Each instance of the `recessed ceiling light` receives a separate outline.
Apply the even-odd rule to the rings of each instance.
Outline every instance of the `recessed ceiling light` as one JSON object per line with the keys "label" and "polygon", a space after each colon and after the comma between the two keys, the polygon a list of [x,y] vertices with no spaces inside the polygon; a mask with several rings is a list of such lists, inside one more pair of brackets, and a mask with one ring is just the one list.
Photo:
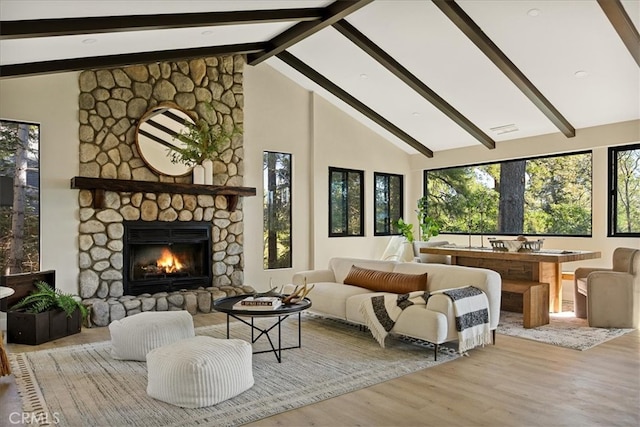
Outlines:
{"label": "recessed ceiling light", "polygon": [[581,70],[574,72],[574,76],[577,78],[584,78],[588,76],[589,75],[587,71]]}
{"label": "recessed ceiling light", "polygon": [[368,79],[368,75],[364,73],[362,73],[361,75],[360,73],[360,78],[363,79]]}
{"label": "recessed ceiling light", "polygon": [[518,127],[514,124],[506,124],[508,125],[504,125],[490,128],[490,130],[498,135],[504,134],[506,133],[515,132],[519,131]]}
{"label": "recessed ceiling light", "polygon": [[541,12],[539,9],[535,8],[528,10],[527,13],[528,16],[535,17],[539,16]]}
{"label": "recessed ceiling light", "polygon": [[84,44],[92,44],[97,42],[97,39],[93,38],[86,38],[88,39],[83,39],[82,42]]}

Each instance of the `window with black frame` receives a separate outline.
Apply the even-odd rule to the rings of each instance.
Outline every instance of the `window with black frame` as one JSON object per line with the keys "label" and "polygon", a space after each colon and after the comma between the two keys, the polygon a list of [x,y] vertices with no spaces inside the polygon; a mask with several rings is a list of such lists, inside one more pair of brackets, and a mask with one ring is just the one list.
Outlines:
{"label": "window with black frame", "polygon": [[377,172],[374,172],[374,235],[378,236],[395,235],[399,234],[396,222],[399,218],[403,217],[403,176],[401,175]]}
{"label": "window with black frame", "polygon": [[329,167],[329,237],[339,237],[364,236],[364,172],[360,170],[355,170]]}
{"label": "window with black frame", "polygon": [[40,270],[40,208],[39,135],[40,127],[36,124],[5,120],[0,120],[0,260],[3,273],[11,274],[36,271]]}
{"label": "window with black frame", "polygon": [[631,145],[609,148],[608,152],[609,162],[609,172],[608,237],[640,237],[640,143]]}
{"label": "window with black frame", "polygon": [[428,215],[434,217],[441,225],[441,233],[460,234],[558,236],[592,236],[592,152],[576,153],[455,167],[424,171],[424,193],[428,200]]}
{"label": "window with black frame", "polygon": [[265,269],[292,268],[292,262],[292,155],[287,153],[269,152],[263,152],[263,182],[264,186],[263,197],[263,238],[264,242],[263,265]]}

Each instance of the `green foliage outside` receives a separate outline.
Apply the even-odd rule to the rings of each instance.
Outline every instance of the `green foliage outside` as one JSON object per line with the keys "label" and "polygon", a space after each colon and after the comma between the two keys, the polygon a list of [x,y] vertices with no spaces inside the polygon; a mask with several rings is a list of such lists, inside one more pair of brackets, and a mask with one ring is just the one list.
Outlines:
{"label": "green foliage outside", "polygon": [[620,150],[616,153],[617,179],[616,220],[615,229],[616,233],[640,233],[640,148],[632,148],[628,150]]}
{"label": "green foliage outside", "polygon": [[329,187],[330,195],[330,225],[329,236],[359,236],[363,235],[363,225],[362,216],[363,208],[362,204],[363,190],[363,171],[338,169],[332,169],[330,172],[330,183]]}
{"label": "green foliage outside", "polygon": [[291,268],[292,264],[291,252],[292,234],[292,226],[291,213],[292,209],[291,188],[291,154],[270,152],[265,152],[263,156],[264,189],[263,212],[263,269]]}
{"label": "green foliage outside", "polygon": [[[20,272],[38,271],[40,267],[40,253],[39,188],[38,180],[39,170],[39,127],[35,125],[28,125],[28,141],[20,141],[17,122],[5,121],[0,121],[0,178],[9,180],[13,179],[16,165],[16,150],[19,145],[26,150],[28,159],[27,180],[28,184],[24,196],[25,202],[23,215],[19,216],[23,218],[21,248],[13,247],[14,241],[12,232],[13,208],[11,201],[11,194],[7,194],[8,203],[0,207],[0,266],[2,273],[7,273],[11,251],[21,252],[22,256],[20,260]],[[29,185],[29,176],[35,176],[36,183]]]}
{"label": "green foliage outside", "polygon": [[[530,235],[590,235],[592,231],[591,214],[592,169],[591,152],[578,154],[526,160],[526,173],[522,178],[525,182],[524,207],[524,221],[520,233]],[[510,183],[500,183],[500,163],[450,168],[425,172],[428,214],[441,225],[441,232],[454,233],[489,234],[500,234],[499,217],[500,188]],[[501,214],[508,215],[508,211]]]}

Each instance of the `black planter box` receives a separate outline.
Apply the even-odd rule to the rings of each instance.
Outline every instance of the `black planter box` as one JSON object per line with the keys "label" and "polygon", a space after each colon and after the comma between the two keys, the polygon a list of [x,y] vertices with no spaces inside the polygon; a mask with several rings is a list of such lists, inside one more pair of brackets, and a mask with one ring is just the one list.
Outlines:
{"label": "black planter box", "polygon": [[19,344],[37,345],[80,332],[82,319],[81,313],[79,309],[74,312],[71,317],[67,317],[66,313],[60,309],[35,314],[26,312],[22,310],[9,311],[7,314],[7,342]]}

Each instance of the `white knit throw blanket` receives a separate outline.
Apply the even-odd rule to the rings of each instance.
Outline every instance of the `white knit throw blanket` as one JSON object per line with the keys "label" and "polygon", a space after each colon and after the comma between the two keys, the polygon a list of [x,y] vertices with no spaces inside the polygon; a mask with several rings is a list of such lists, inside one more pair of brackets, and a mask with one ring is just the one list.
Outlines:
{"label": "white knit throw blanket", "polygon": [[446,290],[441,293],[451,298],[456,318],[456,327],[459,338],[459,353],[463,353],[477,346],[488,344],[492,342],[489,320],[489,309],[487,296],[483,291],[473,286]]}
{"label": "white knit throw blanket", "polygon": [[363,301],[360,307],[360,311],[363,315],[366,324],[374,337],[379,343],[381,347],[385,348],[385,339],[394,326],[399,316],[406,307],[413,305],[425,305],[429,297],[429,293],[422,291],[416,291],[406,294],[389,294],[377,295]]}
{"label": "white knit throw blanket", "polygon": [[[459,352],[463,353],[479,345],[491,343],[492,338],[489,323],[488,301],[486,295],[479,289],[472,286],[436,292],[449,296],[452,301],[456,318],[456,326],[459,338]],[[363,301],[360,308],[366,323],[372,334],[383,348],[385,345],[385,339],[392,330],[402,311],[407,307],[413,305],[425,305],[430,296],[428,292],[417,291],[402,295],[392,294],[377,295]]]}

